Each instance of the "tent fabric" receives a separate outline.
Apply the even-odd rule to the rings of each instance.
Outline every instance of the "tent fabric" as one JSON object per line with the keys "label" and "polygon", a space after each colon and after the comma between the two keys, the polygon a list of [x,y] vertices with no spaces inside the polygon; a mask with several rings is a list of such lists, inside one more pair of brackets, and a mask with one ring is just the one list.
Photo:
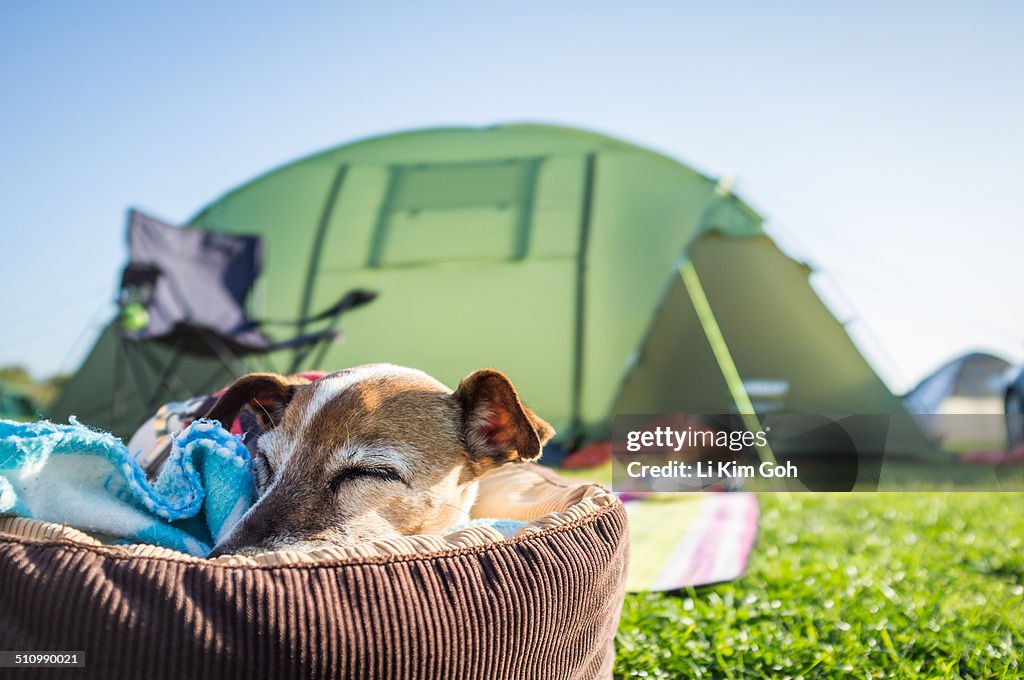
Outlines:
{"label": "tent fabric", "polygon": [[[558,429],[558,443],[570,448],[606,437],[612,412],[632,404],[657,414],[679,405],[731,411],[731,402],[690,306],[679,288],[677,265],[691,250],[743,377],[753,389],[754,402],[777,398],[778,384],[785,385],[784,408],[820,410],[823,399],[842,412],[903,411],[808,285],[807,270],[778,251],[764,233],[759,215],[715,180],[663,155],[603,135],[545,125],[507,125],[494,127],[432,129],[383,136],[338,147],[278,168],[224,195],[195,215],[191,224],[223,233],[261,235],[268,256],[250,305],[253,316],[300,317],[352,287],[379,291],[378,303],[348,319],[346,343],[331,348],[322,365],[308,368],[332,369],[379,361],[415,366],[451,385],[475,369],[492,365],[508,374],[528,404]],[[89,407],[102,419],[91,423],[120,431],[128,419],[110,421],[96,405],[109,402],[109,381],[88,382],[75,376],[52,412],[56,418]],[[80,372],[98,379],[107,340],[101,339]],[[193,365],[181,370],[183,383],[194,383]]]}
{"label": "tent fabric", "polygon": [[[926,434],[948,446],[1001,446],[1005,440],[1005,398],[1011,364],[1002,358],[983,352],[970,352],[954,358],[941,366],[925,378],[903,398],[907,411],[917,414],[915,420]],[[955,417],[963,414],[974,414],[981,417],[969,418]]]}
{"label": "tent fabric", "polygon": [[[72,414],[88,426],[110,431],[126,441],[137,426],[152,415],[145,407],[145,400],[137,397],[128,377],[129,367],[124,364],[124,354],[119,345],[121,340],[119,324],[116,319],[102,330],[94,346],[77,371],[69,380],[47,414],[54,422],[65,422]],[[172,390],[199,395],[208,386],[210,376],[222,372],[223,368],[220,362],[213,357],[182,353],[179,358],[178,368],[162,390],[152,398],[155,404],[177,400],[177,395]],[[153,361],[140,361],[135,367],[140,381],[147,385],[159,385],[163,367],[173,359],[174,348],[157,343],[145,343],[145,353]]]}
{"label": "tent fabric", "polygon": [[[862,357],[842,326],[817,297],[807,281],[809,269],[784,255],[768,237],[734,240],[717,233],[707,233],[694,243],[689,253],[700,276],[747,392],[757,413],[899,413],[902,406]],[[729,413],[734,409],[726,385],[679,275],[670,277],[667,294],[614,407],[619,413],[658,413],[668,411],[695,413]]]}
{"label": "tent fabric", "polygon": [[1008,382],[1008,372],[1012,365],[1002,358],[983,352],[972,352],[958,356],[944,364],[920,381],[903,399],[910,413],[937,414],[947,407],[965,406],[985,400],[1003,400]]}

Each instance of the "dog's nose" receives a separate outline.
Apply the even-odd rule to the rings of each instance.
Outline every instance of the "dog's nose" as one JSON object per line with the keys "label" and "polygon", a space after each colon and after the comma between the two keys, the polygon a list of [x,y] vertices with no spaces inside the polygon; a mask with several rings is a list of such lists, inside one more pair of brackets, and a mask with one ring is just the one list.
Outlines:
{"label": "dog's nose", "polygon": [[216,544],[207,556],[208,560],[227,555],[251,556],[272,549],[272,542],[273,536],[254,537],[243,534],[231,534]]}
{"label": "dog's nose", "polygon": [[211,552],[207,556],[208,559],[213,559],[224,555],[231,554],[231,552],[223,547],[215,546]]}
{"label": "dog's nose", "polygon": [[230,535],[216,544],[207,556],[208,559],[213,559],[217,557],[228,555],[248,555],[257,552],[256,547],[250,543],[234,540]]}
{"label": "dog's nose", "polygon": [[229,544],[219,544],[207,555],[207,559],[212,559],[223,556],[228,555],[251,556],[267,549],[256,546],[241,546]]}

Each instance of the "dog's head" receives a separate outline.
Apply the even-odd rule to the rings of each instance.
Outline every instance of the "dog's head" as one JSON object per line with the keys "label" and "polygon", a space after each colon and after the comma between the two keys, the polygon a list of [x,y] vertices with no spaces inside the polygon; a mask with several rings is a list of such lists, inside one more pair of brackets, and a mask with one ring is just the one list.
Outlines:
{"label": "dog's head", "polygon": [[244,376],[227,389],[207,416],[227,426],[240,414],[253,462],[258,500],[226,538],[220,541],[211,556],[236,553],[247,554],[282,548],[303,550],[420,533],[439,533],[464,519],[476,495],[476,481],[487,472],[503,464],[536,460],[554,430],[521,403],[508,377],[489,368],[468,375],[454,392],[422,371],[384,364],[362,366],[327,375],[316,382],[264,373]]}

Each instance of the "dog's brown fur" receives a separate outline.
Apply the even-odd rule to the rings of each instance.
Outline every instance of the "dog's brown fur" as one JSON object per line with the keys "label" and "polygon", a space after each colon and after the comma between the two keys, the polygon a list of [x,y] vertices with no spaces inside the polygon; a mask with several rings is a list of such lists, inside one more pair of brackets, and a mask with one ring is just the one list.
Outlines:
{"label": "dog's brown fur", "polygon": [[413,534],[440,533],[464,519],[475,497],[477,479],[495,467],[514,462],[536,460],[554,430],[522,404],[506,375],[488,368],[468,375],[454,392],[422,372],[386,365],[369,365],[331,374],[316,382],[270,374],[250,374],[238,380],[221,397],[207,416],[228,426],[242,410],[252,423],[246,443],[252,454],[259,500],[210,555],[237,553],[248,554],[283,548],[303,550]]}

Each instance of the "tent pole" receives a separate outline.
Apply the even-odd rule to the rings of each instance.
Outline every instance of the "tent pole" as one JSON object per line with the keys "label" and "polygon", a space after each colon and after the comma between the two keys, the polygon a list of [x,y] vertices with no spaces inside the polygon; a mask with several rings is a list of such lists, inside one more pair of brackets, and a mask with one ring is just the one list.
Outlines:
{"label": "tent pole", "polygon": [[585,158],[583,189],[576,268],[576,293],[574,323],[574,350],[570,415],[570,433],[566,440],[566,450],[571,451],[580,446],[583,426],[581,412],[583,389],[585,317],[586,293],[586,272],[593,204],[594,185],[596,162],[596,152],[590,152]]}
{"label": "tent pole", "polygon": [[300,309],[300,320],[298,325],[297,334],[301,335],[304,331],[306,326],[306,318],[310,315],[316,277],[318,273],[321,260],[323,245],[326,239],[326,233],[341,189],[348,171],[348,165],[344,163],[337,168],[328,191],[324,205],[314,235]]}
{"label": "tent pole", "polygon": [[[742,380],[692,261],[688,256],[679,267],[679,272],[715,358],[734,403],[745,426],[749,432],[761,431],[761,424],[743,384]],[[763,446],[755,445],[761,463],[767,462],[777,466],[777,460],[768,442]],[[773,478],[773,483],[779,483]]]}

